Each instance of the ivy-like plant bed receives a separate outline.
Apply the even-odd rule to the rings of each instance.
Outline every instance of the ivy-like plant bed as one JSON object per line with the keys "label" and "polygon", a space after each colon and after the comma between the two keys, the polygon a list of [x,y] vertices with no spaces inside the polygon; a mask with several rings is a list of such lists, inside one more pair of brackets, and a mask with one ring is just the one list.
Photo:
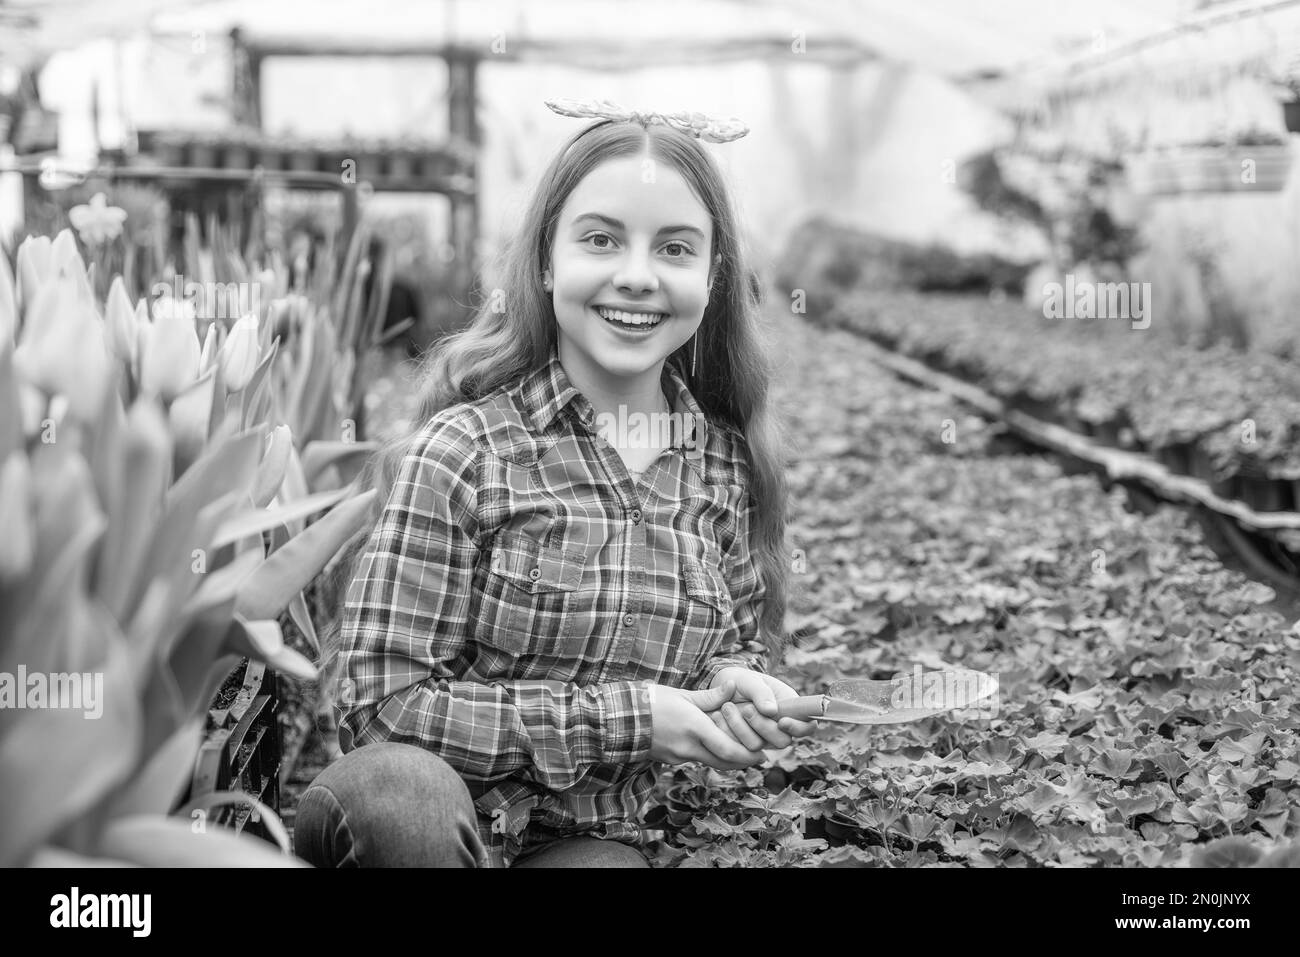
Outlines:
{"label": "ivy-like plant bed", "polygon": [[1300,477],[1300,368],[1273,356],[1238,352],[1223,344],[1204,349],[1173,344],[1161,336],[1115,320],[1048,320],[1012,300],[995,301],[986,296],[949,296],[859,288],[839,294],[833,306],[814,317],[823,324],[853,329],[888,347],[980,385],[1029,414],[1115,442],[1151,451],[1175,471],[1207,478],[1224,494],[1243,494],[1243,478],[1260,478],[1273,482],[1279,491],[1246,503],[1264,511],[1298,507],[1291,485]]}
{"label": "ivy-like plant bed", "polygon": [[[789,623],[795,640],[777,672],[801,693],[816,693],[838,677],[885,678],[921,667],[965,666],[1000,676],[996,715],[965,722],[946,716],[903,725],[864,727],[828,723],[755,769],[727,773],[696,765],[664,769],[644,817],[656,866],[1161,866],[1256,863],[1266,855],[1287,855],[1300,829],[1300,707],[1297,703],[1300,636],[1276,607],[1273,591],[1221,566],[1184,510],[1167,506],[1146,517],[1126,511],[1122,488],[1104,491],[1092,475],[1067,475],[1045,457],[1000,454],[999,427],[967,413],[953,399],[901,382],[869,362],[855,336],[786,318],[777,343],[784,361],[784,402],[798,429],[789,469],[793,545],[806,551],[806,573],[794,575]],[[914,299],[917,318],[943,311]]]}

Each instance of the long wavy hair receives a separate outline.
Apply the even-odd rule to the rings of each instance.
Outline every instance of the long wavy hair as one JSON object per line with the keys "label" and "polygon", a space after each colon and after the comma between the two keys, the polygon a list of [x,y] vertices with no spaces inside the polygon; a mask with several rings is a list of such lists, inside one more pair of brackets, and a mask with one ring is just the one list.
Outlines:
{"label": "long wavy hair", "polygon": [[[689,341],[668,358],[687,383],[709,421],[724,421],[744,436],[750,469],[750,499],[756,507],[749,540],[761,580],[767,586],[759,625],[773,665],[780,660],[786,641],[784,622],[789,577],[785,544],[787,491],[781,449],[785,447],[785,432],[768,398],[772,369],[760,326],[760,287],[746,263],[744,244],[719,168],[695,138],[666,126],[607,121],[595,122],[571,138],[543,173],[518,231],[499,257],[501,289],[483,299],[469,325],[432,345],[420,364],[421,403],[411,432],[395,439],[373,455],[361,478],[377,488],[379,504],[386,502],[405,453],[431,417],[452,405],[478,400],[546,365],[557,340],[557,319],[540,275],[548,265],[563,204],[582,179],[605,160],[642,154],[678,170],[711,216],[714,236],[710,262],[718,255],[711,294],[698,331],[698,376],[691,376],[691,345]],[[326,587],[340,603],[368,537],[363,533],[353,539]],[[337,653],[337,606],[321,643],[325,668]]]}

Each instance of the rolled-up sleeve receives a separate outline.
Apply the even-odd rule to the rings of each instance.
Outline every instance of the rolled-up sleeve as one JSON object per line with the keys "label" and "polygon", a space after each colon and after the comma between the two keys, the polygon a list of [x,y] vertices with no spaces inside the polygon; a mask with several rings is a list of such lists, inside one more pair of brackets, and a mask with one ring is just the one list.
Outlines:
{"label": "rolled-up sleeve", "polygon": [[617,681],[587,686],[548,680],[477,682],[459,680],[451,668],[470,638],[473,582],[480,546],[478,495],[482,450],[464,423],[456,418],[435,418],[410,447],[350,586],[340,624],[340,744],[344,752],[377,740],[412,743],[435,751],[466,778],[491,782],[526,767],[544,785],[559,791],[573,784],[584,765],[603,762],[630,763],[648,760],[652,736],[651,706],[646,682]]}

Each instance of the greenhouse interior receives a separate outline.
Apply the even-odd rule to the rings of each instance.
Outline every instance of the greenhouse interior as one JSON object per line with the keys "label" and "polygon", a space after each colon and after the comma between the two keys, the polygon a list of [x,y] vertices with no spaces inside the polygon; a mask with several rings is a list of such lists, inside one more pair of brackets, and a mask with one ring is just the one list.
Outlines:
{"label": "greenhouse interior", "polygon": [[[1183,870],[1252,869],[1300,866],[1300,5],[1296,0],[915,0],[483,0],[0,0],[0,865],[31,868],[399,866]],[[1190,919],[1258,918],[1232,903]]]}

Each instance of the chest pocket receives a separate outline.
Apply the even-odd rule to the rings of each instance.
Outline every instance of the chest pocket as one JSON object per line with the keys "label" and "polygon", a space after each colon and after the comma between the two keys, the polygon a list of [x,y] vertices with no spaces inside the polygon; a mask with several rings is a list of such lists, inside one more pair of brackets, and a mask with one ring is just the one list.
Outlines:
{"label": "chest pocket", "polygon": [[694,672],[706,658],[712,656],[720,646],[723,633],[731,625],[732,599],[721,570],[714,562],[687,555],[682,557],[681,570],[687,599],[683,634],[674,669],[683,679]]}
{"label": "chest pocket", "polygon": [[565,549],[558,545],[544,546],[533,538],[516,533],[498,539],[492,550],[489,578],[489,599],[485,604],[482,624],[486,625],[486,637],[494,646],[514,654],[554,653],[572,633],[580,599],[575,596],[581,584],[586,557],[582,548]]}

